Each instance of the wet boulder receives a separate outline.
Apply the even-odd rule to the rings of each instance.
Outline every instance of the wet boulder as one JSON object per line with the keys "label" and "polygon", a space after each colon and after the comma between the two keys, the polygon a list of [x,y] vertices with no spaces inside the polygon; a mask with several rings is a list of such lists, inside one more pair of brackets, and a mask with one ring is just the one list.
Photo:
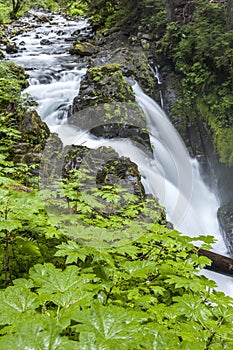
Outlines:
{"label": "wet boulder", "polygon": [[18,52],[18,48],[16,44],[16,43],[8,41],[6,45],[6,52],[9,54],[13,54]]}
{"label": "wet boulder", "polygon": [[[121,216],[125,218],[129,217],[140,225],[143,223],[158,223],[166,225],[166,215],[164,209],[159,204],[158,199],[151,195],[146,195],[141,180],[141,175],[136,164],[132,162],[129,158],[119,156],[116,151],[109,147],[100,147],[97,149],[92,149],[82,146],[76,146],[72,145],[64,148],[62,156],[63,178],[66,183],[70,184],[75,180],[75,191],[72,198],[70,198],[69,203],[73,201],[81,200],[83,206],[87,204],[93,218],[100,216],[106,218],[114,216]],[[132,206],[139,209],[131,211]]]}
{"label": "wet boulder", "polygon": [[61,175],[61,171],[63,164],[63,159],[62,155],[63,149],[63,144],[59,136],[55,133],[51,133],[49,137],[46,141],[46,143],[42,153],[40,157],[40,165],[39,169],[40,181],[41,188],[48,188],[54,185],[55,180],[60,180]]}
{"label": "wet boulder", "polygon": [[50,132],[48,127],[47,124],[42,121],[40,117],[36,111],[28,108],[24,113],[21,121],[19,125],[19,131],[21,131],[23,136],[24,141],[28,142],[31,146],[35,146],[40,143],[41,148],[43,148],[47,139],[49,136]]}
{"label": "wet boulder", "polygon": [[218,218],[221,230],[223,234],[224,239],[228,249],[231,255],[233,256],[233,202],[230,203],[219,208],[218,213]]}
{"label": "wet boulder", "polygon": [[98,48],[94,45],[88,42],[84,42],[78,41],[69,49],[70,54],[74,55],[78,55],[83,57],[86,56],[91,56],[97,53],[98,52]]}
{"label": "wet boulder", "polygon": [[41,40],[40,43],[42,45],[50,45],[51,43],[52,42],[48,39],[45,38]]}
{"label": "wet boulder", "polygon": [[141,177],[136,164],[132,162],[129,158],[120,157],[111,159],[105,163],[101,170],[99,170],[97,174],[96,179],[97,184],[102,185],[112,185],[118,183],[119,185],[123,184],[124,185],[128,183],[127,189],[133,188],[133,193],[142,199],[145,197],[145,191],[143,186],[141,182]]}

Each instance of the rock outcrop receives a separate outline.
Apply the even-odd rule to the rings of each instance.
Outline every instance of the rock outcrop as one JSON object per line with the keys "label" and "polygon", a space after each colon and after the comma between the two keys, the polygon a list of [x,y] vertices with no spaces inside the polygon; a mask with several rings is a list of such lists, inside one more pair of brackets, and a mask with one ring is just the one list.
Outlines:
{"label": "rock outcrop", "polygon": [[83,130],[90,131],[94,136],[109,138],[129,138],[133,141],[139,143],[146,151],[151,152],[151,148],[147,126],[146,118],[136,102],[132,87],[126,82],[120,64],[108,64],[106,65],[89,68],[86,75],[81,83],[80,92],[78,96],[74,99],[72,108],[69,114],[69,123],[79,127]]}

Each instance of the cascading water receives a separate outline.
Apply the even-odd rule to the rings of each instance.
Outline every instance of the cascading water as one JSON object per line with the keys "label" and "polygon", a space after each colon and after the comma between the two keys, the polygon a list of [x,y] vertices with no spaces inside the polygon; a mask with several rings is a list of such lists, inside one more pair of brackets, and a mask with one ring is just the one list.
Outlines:
{"label": "cascading water", "polygon": [[[188,235],[195,236],[202,234],[214,235],[217,241],[214,247],[215,251],[221,254],[226,254],[226,249],[219,231],[216,215],[218,202],[215,196],[202,181],[197,161],[190,158],[185,146],[174,128],[163,111],[152,99],[145,95],[136,83],[133,87],[136,99],[148,118],[148,127],[150,131],[151,144],[154,148],[154,160],[129,140],[110,140],[93,138],[88,133],[68,125],[66,117],[68,109],[74,97],[78,94],[81,78],[85,74],[86,70],[81,61],[78,61],[76,57],[67,54],[67,49],[71,44],[66,41],[76,29],[84,30],[88,26],[85,20],[78,22],[68,21],[59,15],[50,15],[50,23],[38,23],[35,19],[33,29],[13,39],[22,50],[8,58],[25,67],[29,75],[30,87],[24,92],[31,94],[38,104],[36,108],[44,121],[48,124],[51,130],[58,133],[64,144],[81,144],[91,148],[96,148],[100,146],[111,146],[122,156],[128,157],[137,164],[142,175],[144,187],[149,192],[159,197],[160,203],[166,207],[168,218],[174,224],[175,228]],[[233,296],[233,282],[231,278],[215,274],[208,271],[204,273],[215,280],[221,289],[227,294]],[[43,39],[48,39],[47,45],[41,44]],[[32,18],[35,13],[31,12]]]}
{"label": "cascading water", "polygon": [[72,56],[67,53],[71,44],[70,39],[74,33],[80,31],[81,35],[90,31],[88,22],[84,19],[78,22],[67,20],[62,16],[49,14],[48,21],[44,22],[38,20],[46,14],[31,10],[27,16],[21,19],[22,23],[30,23],[32,29],[12,39],[16,44],[20,51],[12,55],[6,55],[6,58],[24,67],[29,76],[30,87],[24,91],[26,94],[30,94],[38,104],[36,109],[41,117],[51,128],[55,125],[60,124],[65,120],[69,106],[78,92],[82,75],[85,74],[86,70],[82,63],[74,56]]}

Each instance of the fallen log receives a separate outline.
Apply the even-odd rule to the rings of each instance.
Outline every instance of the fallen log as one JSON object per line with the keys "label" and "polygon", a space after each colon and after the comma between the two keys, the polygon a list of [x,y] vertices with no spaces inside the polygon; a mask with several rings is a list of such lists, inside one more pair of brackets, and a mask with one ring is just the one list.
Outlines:
{"label": "fallen log", "polygon": [[211,265],[205,267],[205,269],[211,270],[211,271],[225,275],[233,277],[233,258],[228,257],[215,253],[214,252],[198,248],[198,255],[201,256],[205,256],[209,258],[212,261]]}

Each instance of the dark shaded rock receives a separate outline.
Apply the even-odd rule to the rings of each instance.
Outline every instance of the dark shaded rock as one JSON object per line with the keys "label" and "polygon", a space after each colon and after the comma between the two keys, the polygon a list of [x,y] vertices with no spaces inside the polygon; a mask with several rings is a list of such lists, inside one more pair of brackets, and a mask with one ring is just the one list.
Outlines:
{"label": "dark shaded rock", "polygon": [[140,127],[132,125],[125,124],[119,123],[109,123],[104,125],[103,125],[90,129],[90,132],[94,135],[98,137],[103,137],[108,139],[117,138],[121,138],[130,139],[136,143],[138,147],[142,149],[142,150],[150,155],[151,155],[151,151],[150,140],[147,130],[143,131]]}
{"label": "dark shaded rock", "polygon": [[18,52],[18,48],[16,44],[17,43],[11,42],[7,42],[6,47],[6,52],[10,54],[16,53]]}
{"label": "dark shaded rock", "polygon": [[34,19],[35,17],[36,21],[43,23],[49,22],[50,20],[50,16],[48,15],[44,15],[34,14]]}
{"label": "dark shaded rock", "polygon": [[[78,146],[67,146],[63,151],[63,175],[67,184],[74,179],[72,170],[79,170],[78,174],[82,177],[75,177],[77,186],[77,198],[81,199],[83,204],[85,203],[94,210],[90,213],[94,218],[98,215],[107,218],[113,215],[121,216],[124,211],[124,207],[127,211],[128,206],[133,203],[134,206],[138,204],[140,208],[145,208],[141,211],[140,209],[133,217],[133,220],[140,224],[144,222],[166,224],[166,215],[164,209],[158,204],[158,199],[151,195],[145,195],[144,187],[141,182],[141,177],[137,165],[127,158],[123,157],[119,157],[115,150],[109,147],[101,147],[95,150],[91,150],[86,147]],[[109,201],[109,196],[114,199],[114,195],[117,196],[117,201],[113,199]],[[69,201],[76,201],[75,197]],[[128,213],[129,217],[133,214]],[[143,203],[142,207],[139,205]]]}
{"label": "dark shaded rock", "polygon": [[119,48],[100,52],[92,61],[92,66],[99,66],[109,64],[115,64],[120,65],[123,75],[137,81],[148,94],[152,95],[155,83],[153,76],[149,68],[149,62],[143,50],[139,47],[130,48],[124,47]]}
{"label": "dark shaded rock", "polygon": [[62,157],[63,145],[61,140],[56,133],[51,133],[49,137],[46,142],[42,155],[41,155],[39,171],[41,188],[49,188],[51,189],[54,184],[54,182],[60,179],[62,175],[62,168],[64,164],[64,158]]}
{"label": "dark shaded rock", "polygon": [[107,161],[102,169],[98,172],[96,176],[96,180],[97,184],[102,185],[112,185],[117,183],[121,185],[122,180],[128,182],[129,188],[134,187],[134,194],[138,196],[141,200],[145,195],[145,191],[141,183],[141,177],[136,164],[130,161],[130,159],[121,157],[121,158],[111,160]]}
{"label": "dark shaded rock", "polygon": [[82,169],[86,170],[86,174],[85,189],[88,190],[88,187],[95,187],[100,188],[107,185],[112,186],[116,185],[121,187],[126,191],[136,195],[141,201],[145,196],[145,191],[141,181],[141,176],[139,171],[137,165],[128,158],[120,157],[116,151],[109,147],[101,147],[95,150],[91,150],[85,146],[65,146],[63,153],[64,160],[63,165],[63,177],[69,177],[70,170],[78,170]]}
{"label": "dark shaded rock", "polygon": [[70,54],[74,55],[87,56],[91,56],[97,53],[98,52],[98,48],[94,45],[88,42],[82,42],[82,43],[79,41],[73,45],[69,50]]}
{"label": "dark shaded rock", "polygon": [[3,57],[5,57],[3,52],[2,51],[1,49],[0,52],[0,58],[1,60],[5,58]]}
{"label": "dark shaded rock", "polygon": [[49,45],[51,43],[50,40],[46,39],[42,39],[40,42],[41,45]]}
{"label": "dark shaded rock", "polygon": [[223,235],[225,242],[231,255],[233,256],[233,202],[230,203],[219,208],[218,213],[218,218]]}
{"label": "dark shaded rock", "polygon": [[194,11],[196,7],[196,5],[194,1],[190,1],[184,0],[185,1],[179,0],[175,0],[173,1],[168,1],[166,2],[166,6],[168,21],[171,22],[177,21],[181,24],[185,24],[190,22],[192,20]]}
{"label": "dark shaded rock", "polygon": [[82,32],[80,31],[82,30],[79,29],[75,30],[72,34],[72,36],[77,36]]}
{"label": "dark shaded rock", "polygon": [[19,125],[19,130],[20,132],[21,130],[24,141],[29,142],[30,146],[34,146],[38,144],[40,144],[42,150],[44,148],[45,144],[46,141],[50,134],[49,128],[48,128],[47,124],[42,121],[40,117],[36,111],[31,109],[27,109],[24,113],[21,121]]}
{"label": "dark shaded rock", "polygon": [[29,166],[35,165],[34,169],[30,172],[34,176],[38,176],[38,167],[40,163],[42,154],[43,151],[50,133],[48,126],[41,120],[39,116],[35,110],[28,109],[24,113],[21,120],[18,125],[18,129],[21,133],[20,140],[14,144],[14,161],[27,164]]}
{"label": "dark shaded rock", "polygon": [[226,203],[230,201],[233,201],[233,167],[229,167],[223,164],[218,162],[218,161],[215,156],[215,158],[210,160],[213,162],[211,164],[213,168],[214,173],[217,179],[216,181],[219,192],[221,203]]}

